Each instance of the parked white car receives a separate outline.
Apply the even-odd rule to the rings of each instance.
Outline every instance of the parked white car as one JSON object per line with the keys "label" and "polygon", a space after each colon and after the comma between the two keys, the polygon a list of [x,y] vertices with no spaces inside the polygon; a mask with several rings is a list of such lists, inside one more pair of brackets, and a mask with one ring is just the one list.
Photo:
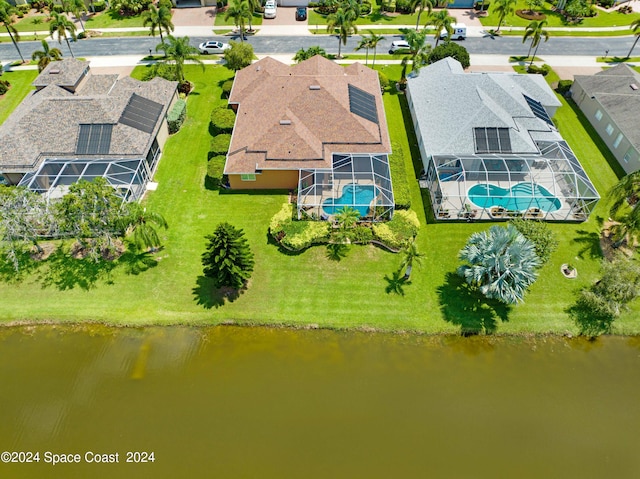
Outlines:
{"label": "parked white car", "polygon": [[275,0],[268,0],[265,4],[264,11],[264,18],[267,19],[272,19],[276,18],[277,10],[277,8]]}
{"label": "parked white car", "polygon": [[201,43],[198,47],[199,51],[203,54],[220,54],[224,53],[224,51],[230,49],[230,45],[222,42],[216,41],[208,41]]}
{"label": "parked white car", "polygon": [[389,50],[389,54],[392,54],[397,52],[398,51],[409,51],[411,48],[409,44],[405,41],[403,40],[399,40],[401,41],[393,41]]}

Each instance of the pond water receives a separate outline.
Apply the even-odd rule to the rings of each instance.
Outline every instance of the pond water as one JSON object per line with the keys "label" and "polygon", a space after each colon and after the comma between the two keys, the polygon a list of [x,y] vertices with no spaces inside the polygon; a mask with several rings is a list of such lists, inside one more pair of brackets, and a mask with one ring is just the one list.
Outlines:
{"label": "pond water", "polygon": [[[40,452],[38,464],[0,464],[1,478],[276,478],[507,477],[511,478],[580,477],[632,478],[640,475],[639,431],[640,419],[640,338],[602,338],[594,342],[556,338],[519,339],[439,337],[235,327],[115,329],[101,326],[73,327],[38,326],[0,329],[0,451]],[[86,453],[119,455],[119,463],[104,464],[86,463]],[[80,464],[47,464],[55,454],[80,454]],[[154,463],[126,463],[126,453],[153,452]]]}

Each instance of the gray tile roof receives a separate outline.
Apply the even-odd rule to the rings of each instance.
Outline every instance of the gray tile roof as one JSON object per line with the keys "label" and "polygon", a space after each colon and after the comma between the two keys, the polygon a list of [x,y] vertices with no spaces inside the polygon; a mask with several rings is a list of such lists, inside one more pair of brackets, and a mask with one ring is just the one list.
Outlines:
{"label": "gray tile roof", "polygon": [[[579,75],[575,76],[575,83],[579,84],[586,94],[596,99],[602,106],[606,112],[636,149],[640,149],[640,129],[639,125],[640,105],[640,74],[625,64],[621,64],[590,76]],[[638,89],[634,90],[631,85],[636,84]]]}
{"label": "gray tile roof", "polygon": [[[80,89],[74,94],[56,85],[52,84],[30,94],[0,127],[0,172],[23,172],[34,171],[46,157],[75,157],[77,140],[81,124],[114,124],[108,155],[99,155],[103,158],[116,157],[132,157],[146,155],[176,91],[177,83],[155,78],[148,82],[142,82],[129,77],[116,81],[113,75],[94,75],[90,73]],[[120,116],[134,93],[164,106],[152,134],[119,123]]]}
{"label": "gray tile roof", "polygon": [[524,94],[538,101],[545,107],[555,108],[561,104],[541,75],[520,75],[516,73],[465,73],[459,62],[451,58],[445,58],[421,70],[419,75],[408,79],[408,91],[412,101],[427,154],[475,154],[475,147],[473,129],[479,127],[509,128],[513,153],[538,153],[538,149],[531,137],[530,131],[556,132],[554,128],[535,116],[525,99]]}
{"label": "gray tile roof", "polygon": [[53,84],[69,89],[74,89],[89,71],[89,62],[73,58],[49,63],[45,68],[36,78],[32,84],[37,88],[42,88],[47,86]]}

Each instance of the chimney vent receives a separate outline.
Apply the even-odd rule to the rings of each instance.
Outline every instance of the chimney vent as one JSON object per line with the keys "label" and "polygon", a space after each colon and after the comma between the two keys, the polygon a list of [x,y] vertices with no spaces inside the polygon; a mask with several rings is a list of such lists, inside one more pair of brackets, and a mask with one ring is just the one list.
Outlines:
{"label": "chimney vent", "polygon": [[635,91],[639,90],[638,89],[638,86],[635,84],[630,84],[631,89]]}
{"label": "chimney vent", "polygon": [[291,120],[285,119],[279,121],[280,125],[291,125]]}
{"label": "chimney vent", "polygon": [[309,88],[309,90],[320,90],[321,88],[321,86],[319,85],[310,85]]}

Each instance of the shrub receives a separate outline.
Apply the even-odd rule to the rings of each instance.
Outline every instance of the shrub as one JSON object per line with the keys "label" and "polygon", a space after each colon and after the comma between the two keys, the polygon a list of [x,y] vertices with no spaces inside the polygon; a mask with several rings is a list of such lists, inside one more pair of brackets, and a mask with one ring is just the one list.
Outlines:
{"label": "shrub", "polygon": [[392,181],[395,205],[396,209],[408,209],[411,205],[411,198],[409,184],[406,172],[404,154],[402,147],[398,143],[394,142],[392,144],[392,152],[389,158],[389,162]]}
{"label": "shrub", "polygon": [[63,13],[64,11],[64,9],[62,5],[58,4],[54,5],[51,11],[53,13]]}
{"label": "shrub", "polygon": [[205,184],[208,189],[215,189],[219,188],[222,181],[226,157],[225,155],[218,155],[213,157],[208,161],[207,170],[207,174],[205,180]]}
{"label": "shrub", "polygon": [[385,2],[382,7],[381,10],[389,12],[395,12],[396,10],[396,1],[394,0],[390,0],[386,2]]}
{"label": "shrub", "polygon": [[377,223],[373,225],[373,234],[378,240],[393,248],[401,248],[417,235],[420,225],[415,212],[411,210],[400,210],[395,212],[392,220],[385,223]]}
{"label": "shrub", "polygon": [[329,238],[330,230],[330,224],[325,221],[300,221],[296,220],[285,224],[282,229],[285,233],[280,242],[285,246],[295,250],[301,250],[307,248],[313,244],[323,242]]}
{"label": "shrub", "polygon": [[447,57],[451,57],[457,60],[461,63],[462,67],[466,69],[470,66],[470,59],[468,51],[462,46],[456,43],[450,42],[445,42],[434,48],[428,56],[427,61],[428,65]]}
{"label": "shrub", "polygon": [[210,153],[211,151],[212,156],[221,155],[226,155],[229,149],[231,138],[231,134],[219,134],[212,139],[211,144]]}
{"label": "shrub", "polygon": [[600,0],[596,3],[601,6],[605,8],[609,8],[613,6],[615,2],[615,0]]}
{"label": "shrub", "polygon": [[347,235],[350,241],[357,243],[369,243],[373,238],[373,233],[370,227],[359,225],[354,228],[347,231]]}
{"label": "shrub", "polygon": [[274,236],[282,230],[283,225],[288,222],[292,221],[293,209],[293,205],[288,203],[284,203],[280,211],[273,216],[270,222],[269,229],[270,233]]}
{"label": "shrub", "polygon": [[365,16],[370,14],[372,10],[372,5],[371,3],[367,1],[363,1],[360,5],[361,16]]}
{"label": "shrub", "polygon": [[527,69],[527,73],[534,74],[540,74],[544,76],[546,76],[551,70],[549,66],[550,65],[545,64],[539,67],[535,65],[531,64]]}
{"label": "shrub", "polygon": [[20,13],[23,15],[28,14],[31,8],[31,5],[27,4],[21,4],[23,5],[19,5],[16,7],[19,13]]}
{"label": "shrub", "polygon": [[560,80],[556,89],[557,92],[563,95],[566,95],[569,91],[574,81],[570,80]]}
{"label": "shrub", "polygon": [[252,63],[254,56],[254,51],[251,44],[244,42],[238,42],[230,41],[231,48],[225,51],[224,56],[227,68],[236,71],[246,67]]}
{"label": "shrub", "polygon": [[148,7],[152,0],[115,0],[111,5],[111,10],[118,13],[123,16],[131,16],[136,15],[148,9]]}
{"label": "shrub", "polygon": [[396,12],[402,13],[405,14],[412,14],[414,10],[414,8],[412,8],[411,1],[409,0],[397,0],[396,3]]}
{"label": "shrub", "polygon": [[10,86],[10,84],[8,81],[4,80],[0,80],[0,95],[4,95],[8,90]]}
{"label": "shrub", "polygon": [[98,0],[93,2],[93,10],[96,12],[101,12],[105,10],[106,8],[106,2],[103,0]]}
{"label": "shrub", "polygon": [[511,221],[513,225],[522,235],[534,244],[536,254],[540,259],[542,264],[546,263],[549,259],[551,254],[557,249],[558,245],[554,232],[550,229],[546,223],[540,221],[530,220],[526,220],[518,218]]}
{"label": "shrub", "polygon": [[225,107],[217,107],[212,111],[211,116],[211,129],[213,134],[215,135],[223,133],[230,133],[233,129],[236,115],[233,110]]}
{"label": "shrub", "polygon": [[79,41],[80,40],[87,38],[87,36],[86,32],[79,32],[76,37]]}
{"label": "shrub", "polygon": [[170,81],[177,81],[177,74],[174,65],[170,64],[162,63],[157,63],[147,67],[142,77],[142,81],[148,81],[156,77],[160,77]]}
{"label": "shrub", "polygon": [[187,105],[185,101],[181,99],[178,99],[173,107],[170,111],[167,116],[168,128],[170,134],[176,133],[180,128],[185,120],[186,114],[186,109]]}
{"label": "shrub", "polygon": [[171,0],[159,0],[157,4],[157,8],[159,9],[163,7],[165,7],[170,10],[175,7],[173,5],[173,4]]}
{"label": "shrub", "polygon": [[385,75],[382,71],[378,70],[378,75],[381,88],[384,90],[388,87],[390,83],[389,79],[386,74]]}
{"label": "shrub", "polygon": [[228,98],[232,89],[233,85],[233,79],[225,81],[222,85],[222,91],[223,97]]}

